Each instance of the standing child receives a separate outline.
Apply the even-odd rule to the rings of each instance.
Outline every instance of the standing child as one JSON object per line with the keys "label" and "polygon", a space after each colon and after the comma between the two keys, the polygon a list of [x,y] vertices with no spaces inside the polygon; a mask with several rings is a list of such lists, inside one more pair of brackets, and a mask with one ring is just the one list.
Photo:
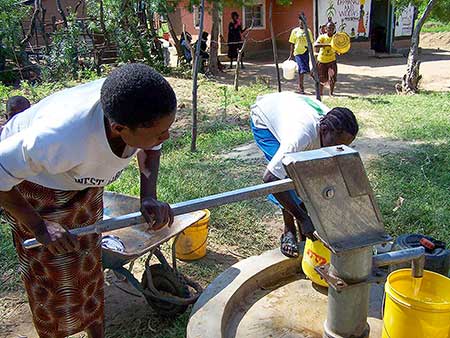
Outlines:
{"label": "standing child", "polygon": [[330,85],[329,86],[329,92],[330,96],[334,96],[334,90],[337,79],[337,69],[336,52],[332,49],[331,44],[332,39],[335,32],[335,24],[332,22],[328,22],[326,26],[326,33],[319,36],[314,45],[317,51],[319,51],[317,66],[320,83],[320,94],[323,95],[323,89],[326,84]]}
{"label": "standing child", "polygon": [[[309,58],[309,53],[307,41],[305,28],[303,22],[299,17],[299,26],[293,29],[291,32],[289,40],[290,46],[290,55],[289,59],[292,59],[293,55],[298,67],[299,78],[298,76],[298,91],[301,95],[305,93],[304,88],[304,75],[310,73]],[[308,33],[310,37],[310,41],[313,42],[313,37],[312,33],[308,28]]]}

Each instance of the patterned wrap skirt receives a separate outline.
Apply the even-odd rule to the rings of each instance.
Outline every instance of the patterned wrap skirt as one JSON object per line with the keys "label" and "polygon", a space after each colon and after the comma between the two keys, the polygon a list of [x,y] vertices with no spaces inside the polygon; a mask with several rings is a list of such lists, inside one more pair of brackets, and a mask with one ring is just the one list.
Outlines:
{"label": "patterned wrap skirt", "polygon": [[[17,222],[11,216],[6,215],[10,224],[12,225],[14,242],[19,261],[19,267],[28,297],[35,328],[41,338],[54,338],[65,337],[84,330],[94,325],[103,325],[104,319],[104,288],[103,271],[101,261],[101,236],[96,234],[80,237],[80,251],[59,255],[53,255],[44,247],[25,249],[22,245],[23,240],[35,237],[25,225]],[[71,229],[92,224],[102,219],[103,209],[103,188],[90,188],[80,191],[62,191],[50,189],[30,182],[24,181],[16,187],[28,202],[35,208],[44,219],[60,223]]]}

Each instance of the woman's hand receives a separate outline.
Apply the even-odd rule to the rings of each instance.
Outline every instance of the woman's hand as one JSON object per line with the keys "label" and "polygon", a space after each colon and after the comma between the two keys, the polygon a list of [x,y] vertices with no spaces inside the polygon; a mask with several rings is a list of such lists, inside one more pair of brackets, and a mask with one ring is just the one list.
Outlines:
{"label": "woman's hand", "polygon": [[174,214],[168,203],[162,202],[150,197],[146,197],[141,200],[141,212],[146,221],[150,226],[151,230],[158,230],[167,224],[169,227],[173,224],[174,218]]}
{"label": "woman's hand", "polygon": [[44,245],[51,253],[55,255],[60,254],[64,254],[80,250],[80,244],[77,238],[73,235],[68,232],[68,230],[61,225],[55,222],[44,220],[43,223],[44,223],[39,229],[35,231],[35,236],[38,242]]}

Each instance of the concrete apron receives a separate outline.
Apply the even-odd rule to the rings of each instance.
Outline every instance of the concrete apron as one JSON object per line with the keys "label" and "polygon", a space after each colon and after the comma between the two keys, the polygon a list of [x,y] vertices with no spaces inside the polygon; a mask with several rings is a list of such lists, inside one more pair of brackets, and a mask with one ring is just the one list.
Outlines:
{"label": "concrete apron", "polygon": [[[284,338],[293,337],[318,338],[323,336],[323,329],[327,314],[327,289],[315,286],[305,276],[301,270],[301,256],[297,259],[288,259],[280,253],[279,248],[239,262],[228,269],[215,279],[204,292],[193,308],[187,329],[187,338],[203,338],[220,337],[224,338],[241,337],[261,337]],[[372,285],[371,291],[369,315],[368,322],[370,326],[370,337],[381,337],[382,324],[381,315],[381,308],[383,293],[383,286]],[[299,252],[304,252],[302,247]]]}

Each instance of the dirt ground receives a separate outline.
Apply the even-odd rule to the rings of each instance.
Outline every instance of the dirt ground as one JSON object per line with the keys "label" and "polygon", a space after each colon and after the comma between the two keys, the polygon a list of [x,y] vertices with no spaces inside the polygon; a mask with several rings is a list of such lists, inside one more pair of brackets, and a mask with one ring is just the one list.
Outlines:
{"label": "dirt ground", "polygon": [[[406,70],[407,60],[405,56],[397,55],[390,57],[384,56],[380,58],[363,51],[353,51],[355,52],[338,57],[338,81],[336,87],[336,96],[356,96],[395,93],[395,84],[399,83]],[[423,77],[420,85],[423,90],[440,91],[450,91],[450,71],[444,71],[450,69],[450,33],[426,33],[421,36],[421,49],[420,58],[422,62],[420,70]],[[272,56],[269,52],[255,59],[245,60],[246,69],[242,70],[242,83],[252,82],[258,79],[269,82],[272,86],[276,86],[276,73]],[[220,81],[232,84],[234,79],[234,70],[228,70],[220,77]],[[297,90],[296,80],[289,81],[282,79],[282,90]],[[311,77],[305,77],[305,86],[307,93],[312,94],[315,85]],[[279,62],[281,63],[288,58],[288,52],[284,50],[279,50]]]}
{"label": "dirt ground", "polygon": [[[159,318],[160,321],[170,323],[172,319],[159,317],[156,314],[149,306],[145,299],[132,286],[118,278],[110,271],[106,270],[105,275],[105,319],[107,332],[112,333],[116,331],[127,332],[129,327],[140,327],[140,325],[144,325],[152,331],[151,324],[155,323],[155,319]],[[38,338],[31,319],[31,314],[25,294],[21,292],[13,292],[6,295],[3,293],[0,304],[0,338]],[[208,245],[208,255],[203,259],[201,264],[219,266],[222,272],[243,258],[233,252],[233,248],[225,248]],[[140,281],[144,268],[144,259],[135,261],[132,271],[135,277]],[[88,338],[85,333],[74,334],[71,338]],[[204,288],[208,285],[206,280],[196,280]],[[179,262],[180,266],[187,263]],[[131,335],[125,338],[132,338],[132,332]],[[171,255],[166,255],[167,259]],[[158,333],[155,329],[155,334]]]}
{"label": "dirt ground", "polygon": [[[338,96],[349,96],[372,95],[394,92],[394,85],[399,82],[406,68],[406,58],[402,57],[392,58],[377,58],[368,55],[360,54],[346,56],[339,58],[339,78],[336,92]],[[111,273],[107,273],[105,293],[106,318],[107,330],[112,333],[116,326],[123,327],[129,324],[137,325],[136,321],[147,321],[145,325],[151,325],[147,318],[155,317],[143,297],[135,297],[127,294],[115,287],[114,283],[131,292],[136,293],[131,287],[121,282]],[[422,88],[426,90],[447,91],[450,87],[450,32],[441,34],[424,34],[422,38],[421,71],[423,75]],[[21,292],[14,292],[7,294],[3,294],[0,303],[0,338],[36,338],[25,294]],[[398,152],[406,150],[411,146],[410,142],[386,139],[382,136],[368,133],[355,142],[354,147],[361,153],[364,163],[384,154]],[[258,78],[271,83],[274,87],[275,71],[269,55],[257,62],[250,60],[246,63],[246,69],[242,71],[242,84],[253,82]],[[219,264],[223,270],[235,263],[242,258],[233,254],[230,248],[211,248],[210,253],[206,259],[212,264]],[[263,157],[253,143],[238,147],[223,157],[257,161]],[[182,97],[188,97],[191,89],[189,81],[180,80],[173,83],[176,91]],[[217,80],[226,83],[233,83],[233,71],[228,71]],[[283,90],[296,90],[296,85],[295,81],[282,81]],[[143,262],[136,262],[133,271],[136,276],[141,276],[143,269]],[[306,86],[311,92],[313,88],[313,83],[311,79],[307,79]],[[286,59],[287,53],[280,51],[280,60]],[[82,338],[86,336],[82,333],[72,337]]]}

